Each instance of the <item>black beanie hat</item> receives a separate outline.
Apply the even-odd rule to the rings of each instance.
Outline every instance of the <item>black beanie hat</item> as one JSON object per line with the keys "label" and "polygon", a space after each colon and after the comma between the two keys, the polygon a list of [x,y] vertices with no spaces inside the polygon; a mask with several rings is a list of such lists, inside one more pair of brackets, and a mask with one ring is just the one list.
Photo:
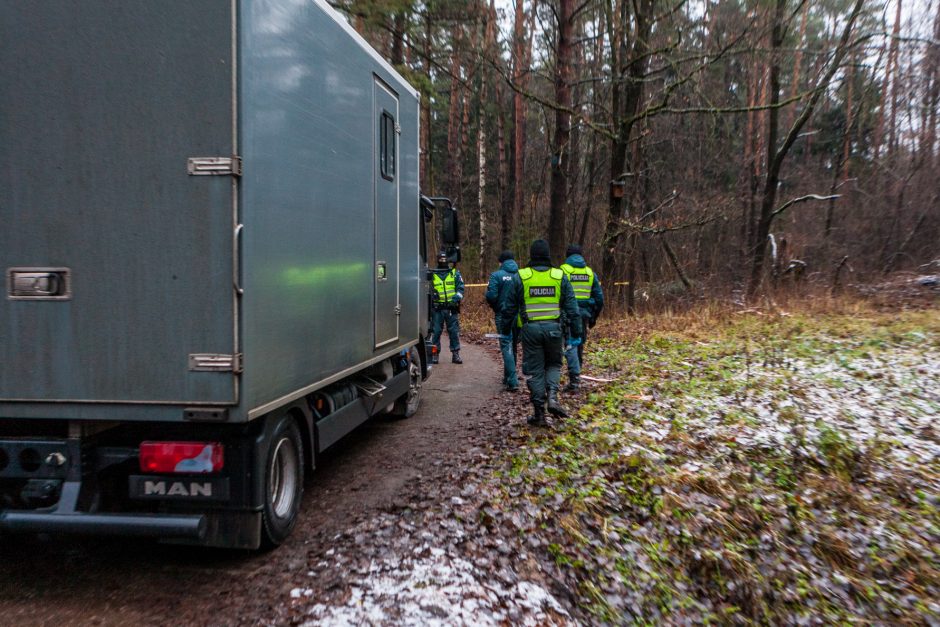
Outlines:
{"label": "black beanie hat", "polygon": [[566,250],[566,257],[569,257],[573,255],[582,255],[583,251],[581,246],[577,244],[569,244]]}
{"label": "black beanie hat", "polygon": [[551,265],[550,247],[547,241],[543,239],[537,239],[531,244],[530,251],[530,263],[535,266],[537,262],[544,262],[544,265]]}
{"label": "black beanie hat", "polygon": [[505,250],[499,255],[498,260],[500,264],[508,260],[514,260],[514,253],[509,250]]}

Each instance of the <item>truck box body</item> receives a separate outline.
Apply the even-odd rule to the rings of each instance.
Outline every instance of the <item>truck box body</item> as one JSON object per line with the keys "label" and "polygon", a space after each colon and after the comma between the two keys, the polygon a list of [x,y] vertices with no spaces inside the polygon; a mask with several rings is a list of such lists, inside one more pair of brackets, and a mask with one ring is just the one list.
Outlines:
{"label": "truck box body", "polygon": [[[418,101],[416,93],[321,2],[270,0],[207,0],[20,3],[4,0],[0,5],[0,262],[8,293],[0,302],[0,418],[183,421],[185,408],[225,408],[228,422],[246,421],[359,367],[417,343],[423,316],[418,203]],[[193,158],[227,158],[240,157],[242,176],[189,174]],[[58,293],[17,293],[15,283],[51,280]]]}
{"label": "truck box body", "polygon": [[251,548],[283,542],[295,524],[303,491],[303,471],[316,465],[316,455],[374,414],[389,412],[408,417],[417,410],[423,378],[430,373],[425,346],[428,322],[426,227],[430,202],[419,203],[419,99],[417,93],[322,0],[42,0],[0,0],[0,269],[4,274],[0,299],[0,533],[37,531],[130,534],[218,546]]}

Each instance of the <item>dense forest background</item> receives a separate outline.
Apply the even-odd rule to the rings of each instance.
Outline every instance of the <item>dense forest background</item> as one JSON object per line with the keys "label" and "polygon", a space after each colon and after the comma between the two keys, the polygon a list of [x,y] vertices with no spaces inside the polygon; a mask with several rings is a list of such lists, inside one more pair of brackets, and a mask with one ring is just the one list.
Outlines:
{"label": "dense forest background", "polygon": [[721,0],[333,0],[333,4],[422,94],[422,186],[425,194],[454,197],[464,216],[463,274],[478,280],[494,269],[499,250],[512,247],[522,261],[532,238],[546,236],[559,263],[567,243],[578,242],[616,299],[633,309],[641,300],[703,293],[746,298],[794,283],[833,290],[846,283],[875,282],[897,271],[922,269],[940,256],[940,154],[937,129],[940,104],[940,0]]}

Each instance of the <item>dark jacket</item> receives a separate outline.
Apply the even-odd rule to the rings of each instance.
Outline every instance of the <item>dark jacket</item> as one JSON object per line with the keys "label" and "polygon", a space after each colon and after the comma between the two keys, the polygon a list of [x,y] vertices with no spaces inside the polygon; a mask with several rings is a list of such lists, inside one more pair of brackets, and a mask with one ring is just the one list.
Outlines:
{"label": "dark jacket", "polygon": [[[508,336],[511,332],[513,322],[518,314],[524,310],[524,297],[522,281],[517,272],[513,277],[507,298],[497,317],[497,328],[501,334]],[[573,337],[583,337],[583,329],[582,322],[577,301],[574,295],[574,291],[567,277],[562,277],[560,308],[562,312],[563,323],[568,324]],[[532,265],[533,270],[540,271],[550,270],[551,266],[545,265]]]}
{"label": "dark jacket", "polygon": [[[600,280],[596,272],[594,272],[594,279],[591,288],[591,299],[578,301],[579,305],[582,309],[582,316],[595,320],[598,318],[604,306],[604,296]],[[582,256],[576,254],[570,256],[566,259],[565,263],[577,268],[583,268],[588,266]]]}
{"label": "dark jacket", "polygon": [[515,261],[510,259],[503,262],[500,268],[491,274],[485,296],[486,301],[498,316],[508,296],[512,282],[513,277],[518,273],[519,268]]}

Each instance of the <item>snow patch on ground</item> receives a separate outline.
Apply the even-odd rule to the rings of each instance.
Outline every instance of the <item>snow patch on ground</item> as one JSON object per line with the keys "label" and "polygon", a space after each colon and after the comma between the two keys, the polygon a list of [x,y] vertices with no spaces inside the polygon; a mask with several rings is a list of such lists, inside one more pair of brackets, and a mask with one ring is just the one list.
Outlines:
{"label": "snow patch on ground", "polygon": [[[799,447],[808,455],[818,457],[820,443],[827,431],[845,439],[862,453],[876,446],[887,447],[896,463],[913,462],[930,465],[940,462],[940,429],[935,423],[940,411],[940,353],[922,348],[893,350],[882,354],[812,363],[794,360],[781,366],[758,366],[736,376],[737,380],[749,379],[748,393],[706,397],[692,396],[667,399],[657,403],[660,409],[682,416],[684,430],[699,437],[734,442],[740,447],[770,450],[781,447]],[[649,421],[649,434],[656,440],[665,439],[670,434],[669,421],[661,416],[656,422]],[[737,411],[745,420],[729,419]],[[717,453],[727,454],[726,447],[719,445]]]}
{"label": "snow patch on ground", "polygon": [[568,624],[570,620],[567,613],[550,593],[541,586],[523,580],[509,585],[481,571],[465,559],[449,554],[442,549],[425,547],[416,551],[417,556],[389,557],[371,563],[369,571],[364,577],[347,579],[349,594],[345,604],[317,604],[310,607],[308,625],[350,626],[395,624],[400,625],[441,626],[458,624],[489,625],[525,625]]}

